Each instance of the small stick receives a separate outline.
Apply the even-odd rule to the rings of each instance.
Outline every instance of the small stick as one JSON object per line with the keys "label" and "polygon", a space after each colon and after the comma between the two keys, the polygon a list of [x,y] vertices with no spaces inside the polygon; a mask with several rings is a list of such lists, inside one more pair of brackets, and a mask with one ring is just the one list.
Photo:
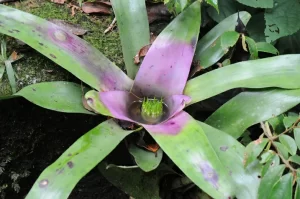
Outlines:
{"label": "small stick", "polygon": [[116,23],[116,17],[115,17],[112,22],[104,32],[104,34],[105,34],[110,31],[115,27]]}

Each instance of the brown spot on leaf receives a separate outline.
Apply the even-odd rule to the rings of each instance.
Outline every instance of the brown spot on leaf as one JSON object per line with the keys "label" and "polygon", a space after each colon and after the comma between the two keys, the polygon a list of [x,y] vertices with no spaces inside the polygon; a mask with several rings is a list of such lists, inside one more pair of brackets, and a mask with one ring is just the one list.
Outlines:
{"label": "brown spot on leaf", "polygon": [[49,55],[53,58],[57,58],[55,55],[51,54]]}
{"label": "brown spot on leaf", "polygon": [[74,167],[74,163],[71,161],[70,160],[67,164],[69,168],[73,168]]}

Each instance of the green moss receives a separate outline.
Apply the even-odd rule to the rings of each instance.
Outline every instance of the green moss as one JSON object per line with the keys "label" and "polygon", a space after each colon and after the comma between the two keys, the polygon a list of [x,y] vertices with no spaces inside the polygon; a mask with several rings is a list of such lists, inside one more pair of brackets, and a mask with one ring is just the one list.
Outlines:
{"label": "green moss", "polygon": [[[74,17],[71,16],[71,9],[64,5],[58,5],[50,2],[30,0],[32,1],[25,1],[20,3],[14,4],[15,8],[25,11],[46,19],[59,19],[68,21],[81,26],[90,31],[82,37],[84,39],[99,50],[119,67],[123,67],[124,65],[121,46],[118,33],[114,31],[104,35],[103,31],[109,26],[113,19],[111,16],[88,16],[77,11]],[[72,75],[45,57],[36,52],[25,53],[24,58],[12,65],[19,78],[18,81],[18,90],[28,85],[39,82],[64,80],[71,81],[76,81]],[[0,83],[0,96],[3,96],[11,94],[10,87],[6,75],[4,75],[3,79]],[[16,42],[10,37],[8,40],[8,53],[11,53],[16,46]],[[4,36],[0,35],[0,40]]]}

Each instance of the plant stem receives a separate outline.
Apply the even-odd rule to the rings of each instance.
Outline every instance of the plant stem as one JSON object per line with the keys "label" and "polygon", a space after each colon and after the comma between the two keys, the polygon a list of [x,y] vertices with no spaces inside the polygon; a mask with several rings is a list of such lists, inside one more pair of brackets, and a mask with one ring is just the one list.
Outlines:
{"label": "plant stem", "polygon": [[[278,136],[272,136],[272,134],[269,126],[267,122],[263,123],[262,121],[261,124],[262,128],[264,132],[264,133],[269,140],[269,141],[275,149],[278,155],[287,168],[291,171],[294,178],[293,183],[294,185],[297,175],[296,169],[295,169],[290,165],[289,161],[284,158],[280,153],[278,149],[274,143],[275,137],[278,138]],[[298,122],[299,118],[297,123],[296,121],[293,126],[295,126],[297,125],[299,121]],[[286,131],[280,134],[280,135],[284,133],[288,132],[288,128]]]}

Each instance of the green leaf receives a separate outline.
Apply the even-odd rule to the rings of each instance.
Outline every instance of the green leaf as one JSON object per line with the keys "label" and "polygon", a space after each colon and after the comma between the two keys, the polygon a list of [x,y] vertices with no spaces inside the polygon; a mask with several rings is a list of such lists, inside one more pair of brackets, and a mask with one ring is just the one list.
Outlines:
{"label": "green leaf", "polygon": [[278,155],[278,153],[277,155],[274,151],[275,154],[263,167],[261,171],[261,177],[264,177],[267,172],[272,169],[274,168],[272,167],[278,166],[280,163],[280,159]]}
{"label": "green leaf", "polygon": [[300,103],[300,89],[294,90],[289,90],[276,89],[272,90],[261,91],[251,92],[244,92],[239,94],[230,100],[222,106],[209,117],[205,122],[210,125],[215,127],[231,135],[236,138],[240,137],[247,128],[255,124],[260,122],[265,121],[273,117],[281,114]]}
{"label": "green leaf", "polygon": [[236,0],[239,2],[245,5],[256,8],[272,8],[273,6],[273,0]]}
{"label": "green leaf", "polygon": [[[233,138],[224,133],[205,124],[197,121],[190,117],[188,121],[177,135],[167,135],[150,132],[153,137],[162,148],[164,151],[183,172],[199,187],[213,198],[226,198],[234,195],[238,198],[251,198],[255,197],[256,192],[259,182],[257,176],[259,172],[259,169],[252,168],[246,171],[243,169],[243,157],[244,147]],[[244,183],[240,183],[241,179]]]}
{"label": "green leaf", "polygon": [[34,84],[25,87],[14,95],[21,96],[25,98],[29,101],[41,107],[56,111],[63,112],[71,113],[75,113],[94,114],[90,112],[83,107],[82,98],[83,94],[83,88],[79,85],[74,83],[68,82],[59,81],[55,82],[46,82]]}
{"label": "green leaf", "polygon": [[293,54],[300,53],[300,31],[297,31],[297,32],[291,35],[280,38],[278,40],[276,44],[277,47],[281,55],[282,54]]}
{"label": "green leaf", "polygon": [[[244,170],[243,159],[245,152],[245,147],[242,145],[235,139],[227,134],[212,127],[202,122],[198,122],[202,128],[220,160],[224,165],[228,168],[235,185],[236,197],[245,199],[247,198],[252,199],[256,197],[257,192],[260,181],[261,180],[257,177],[260,173],[261,168],[259,164],[253,164]],[[235,164],[231,163],[235,162]],[[243,181],[243,183],[239,182]]]}
{"label": "green leaf", "polygon": [[266,41],[270,43],[276,40],[281,37],[285,36],[290,35],[298,31],[300,26],[300,21],[298,20],[300,17],[300,5],[298,1],[296,0],[276,0],[276,1],[275,5],[273,9],[269,11],[266,11],[265,14],[266,27],[265,29]]}
{"label": "green leaf", "polygon": [[265,42],[266,40],[264,32],[265,26],[264,13],[262,12],[260,12],[256,14],[253,14],[251,18],[246,27],[247,32],[251,38],[255,40],[257,42]]}
{"label": "green leaf", "polygon": [[[230,31],[234,31],[236,26],[238,17],[238,13],[237,13],[228,17],[221,22],[213,28],[204,36],[198,41],[196,51],[194,56],[194,60],[197,60],[201,53],[211,46],[215,41],[218,38],[225,32]],[[251,15],[247,12],[244,11],[239,13],[240,18],[242,22],[246,25],[249,20],[251,17]]]}
{"label": "green leaf", "polygon": [[291,112],[289,112],[287,117],[284,117],[283,119],[283,123],[286,129],[292,126],[296,121],[299,117],[299,115],[295,113]]}
{"label": "green leaf", "polygon": [[289,155],[288,152],[289,154],[287,147],[281,143],[279,142],[274,142],[274,144],[278,150],[279,153],[286,159],[290,158],[289,157]]}
{"label": "green leaf", "polygon": [[288,151],[291,155],[295,155],[297,150],[297,147],[294,139],[291,137],[287,135],[283,135],[285,134],[279,136],[279,141],[286,147]]}
{"label": "green leaf", "polygon": [[285,129],[283,122],[284,116],[283,114],[280,115],[276,117],[273,117],[267,120],[270,125],[271,125],[274,132],[278,134],[283,132]]}
{"label": "green leaf", "polygon": [[280,178],[280,179],[274,186],[271,193],[270,198],[275,199],[292,199],[292,189],[293,185],[292,180],[293,182],[293,177],[291,173],[288,173]]}
{"label": "green leaf", "polygon": [[250,59],[257,59],[258,57],[258,51],[255,41],[251,38],[246,36],[246,38],[245,36],[247,44],[249,51],[250,55]]}
{"label": "green leaf", "polygon": [[299,174],[297,171],[297,178],[298,176],[296,188],[295,192],[294,199],[300,199],[300,181],[298,175]]}
{"label": "green leaf", "polygon": [[206,2],[212,6],[219,12],[218,5],[218,0],[205,0]]}
{"label": "green leaf", "polygon": [[294,136],[296,144],[299,150],[300,148],[300,129],[297,125],[297,128],[294,129]]}
{"label": "green leaf", "polygon": [[137,0],[113,0],[111,1],[113,8],[116,17],[121,40],[123,54],[127,73],[130,78],[134,78],[138,70],[138,66],[134,62],[134,57],[142,47],[148,45],[150,42],[150,35],[148,19],[146,8],[145,1]]}
{"label": "green leaf", "polygon": [[260,164],[264,164],[268,162],[274,157],[276,153],[274,151],[270,150],[263,152],[261,156],[260,163]]}
{"label": "green leaf", "polygon": [[2,81],[2,78],[5,71],[5,65],[1,63],[0,64],[0,81]]}
{"label": "green leaf", "polygon": [[255,161],[264,149],[267,143],[268,143],[268,139],[263,138],[259,138],[259,139],[252,142],[246,146],[244,156],[244,167],[246,167]]}
{"label": "green leaf", "polygon": [[279,54],[278,50],[271,44],[266,42],[259,42],[257,43],[256,44],[257,49],[259,52],[263,52],[277,55],[278,54]]}
{"label": "green leaf", "polygon": [[13,69],[11,61],[7,60],[5,61],[6,71],[8,78],[12,91],[12,93],[16,93],[17,88],[15,76],[15,73]]}
{"label": "green leaf", "polygon": [[122,169],[117,167],[113,167],[106,169],[106,162],[101,162],[98,167],[103,176],[109,181],[123,191],[128,194],[132,197],[138,199],[160,199],[159,192],[159,183],[162,176],[170,173],[169,169],[164,165],[160,165],[156,170],[146,173],[139,168],[127,169]]}
{"label": "green leaf", "polygon": [[296,155],[294,155],[290,157],[289,160],[290,161],[299,165],[300,165],[300,156]]}
{"label": "green leaf", "polygon": [[133,144],[130,144],[129,146],[129,150],[130,154],[134,157],[136,163],[143,171],[148,172],[153,170],[157,168],[159,165],[162,159],[163,155],[163,151],[160,149],[155,153],[139,148]]}
{"label": "green leaf", "polygon": [[193,100],[188,104],[192,104],[214,96],[230,89],[243,87],[248,88],[256,88],[277,87],[291,89],[300,88],[300,83],[299,79],[300,73],[300,55],[283,55],[274,57],[255,60],[241,62],[217,69],[199,76],[188,81],[183,94],[190,96]]}
{"label": "green leaf", "polygon": [[283,165],[275,165],[277,166],[269,167],[269,168],[267,172],[262,178],[258,191],[258,199],[267,199],[271,198],[270,196],[272,188],[275,184],[280,178],[285,168],[285,166]]}
{"label": "green leaf", "polygon": [[[91,46],[85,41],[76,36],[64,29],[39,17],[0,4],[0,18],[1,24],[0,32],[20,40],[27,44],[53,61],[73,74],[78,78],[92,87],[100,91],[115,90],[130,90],[133,82],[126,74],[95,48]],[[112,81],[118,79],[118,81]]]}
{"label": "green leaf", "polygon": [[211,46],[200,53],[199,56],[195,57],[194,56],[194,60],[199,61],[201,68],[207,68],[211,66],[221,59],[224,55],[228,53],[230,47],[234,46],[236,43],[239,37],[239,33],[238,33],[234,31],[230,31],[228,32],[224,32]]}
{"label": "green leaf", "polygon": [[210,17],[215,21],[219,23],[220,22],[227,17],[235,13],[239,10],[238,8],[239,6],[237,2],[233,0],[223,0],[218,2],[219,11],[212,7],[207,8],[207,11]]}
{"label": "green leaf", "polygon": [[67,198],[79,180],[83,177],[101,161],[105,157],[132,131],[125,131],[111,119],[102,123],[82,136],[59,157],[55,162],[45,169],[36,181],[26,198],[27,199]]}

